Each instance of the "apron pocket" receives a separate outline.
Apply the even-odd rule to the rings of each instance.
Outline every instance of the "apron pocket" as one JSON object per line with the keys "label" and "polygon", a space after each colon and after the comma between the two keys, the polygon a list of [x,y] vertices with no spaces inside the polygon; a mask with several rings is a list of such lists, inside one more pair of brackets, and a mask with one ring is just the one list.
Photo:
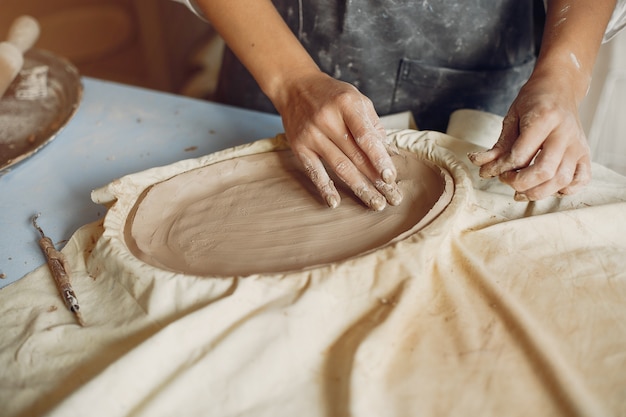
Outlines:
{"label": "apron pocket", "polygon": [[449,117],[453,111],[463,108],[481,110],[504,116],[523,85],[529,77],[535,65],[535,60],[533,59],[521,65],[502,70],[472,71],[433,66],[405,58],[401,61],[391,106],[391,112],[412,111],[419,130],[435,130],[445,132]]}

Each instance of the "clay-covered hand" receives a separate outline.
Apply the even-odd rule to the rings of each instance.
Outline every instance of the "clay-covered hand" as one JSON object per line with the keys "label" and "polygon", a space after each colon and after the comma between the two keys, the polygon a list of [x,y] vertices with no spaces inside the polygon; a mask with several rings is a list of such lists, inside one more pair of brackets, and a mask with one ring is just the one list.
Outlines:
{"label": "clay-covered hand", "polygon": [[576,193],[591,180],[590,150],[579,119],[577,101],[566,82],[555,82],[554,78],[537,76],[532,78],[521,90],[504,119],[501,135],[496,144],[490,150],[469,154],[470,160],[476,165],[480,166],[480,176],[484,178],[497,177],[515,189],[515,199],[519,201],[532,201],[539,200],[554,194],[559,195]]}
{"label": "clay-covered hand", "polygon": [[388,140],[371,101],[350,84],[334,79],[320,71],[293,80],[287,85],[277,108],[282,117],[286,136],[295,155],[304,167],[307,174],[329,207],[337,207],[340,203],[340,196],[326,168],[331,169],[341,181],[345,183],[363,203],[373,210],[383,210],[387,204],[396,205],[401,202],[402,196],[396,181],[397,172],[390,156],[396,149]]}
{"label": "clay-covered hand", "polygon": [[371,101],[364,96],[352,85],[338,81],[323,73],[275,8],[271,0],[197,0],[208,18],[233,52],[248,70],[281,115],[287,138],[294,153],[304,166],[308,175],[328,205],[334,208],[340,204],[340,196],[325,167],[324,163],[370,208],[381,211],[387,204],[399,204],[402,198],[396,182],[397,171],[389,155],[387,139]]}

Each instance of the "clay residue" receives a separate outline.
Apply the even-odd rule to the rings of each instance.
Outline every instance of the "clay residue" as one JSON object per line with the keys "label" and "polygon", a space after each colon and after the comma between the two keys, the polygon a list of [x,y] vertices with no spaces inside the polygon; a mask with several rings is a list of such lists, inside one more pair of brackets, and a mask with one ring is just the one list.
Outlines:
{"label": "clay residue", "polygon": [[128,218],[125,230],[125,240],[133,254],[148,264],[183,274],[206,276],[233,276],[291,271],[341,261],[376,249],[404,238],[425,226],[444,209],[452,197],[453,183],[449,173],[405,150],[393,158],[398,170],[399,186],[404,195],[402,204],[377,212],[368,209],[346,189],[339,188],[342,199],[341,206],[329,209],[304,174],[291,151],[276,151],[236,158],[186,172],[148,188],[140,197]]}

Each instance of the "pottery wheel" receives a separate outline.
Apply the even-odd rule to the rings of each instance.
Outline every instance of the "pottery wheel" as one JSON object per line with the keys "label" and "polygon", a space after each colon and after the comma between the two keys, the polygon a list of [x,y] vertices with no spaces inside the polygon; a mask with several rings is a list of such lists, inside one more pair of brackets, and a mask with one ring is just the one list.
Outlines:
{"label": "pottery wheel", "polygon": [[204,276],[233,276],[290,271],[341,261],[382,247],[417,231],[443,210],[451,198],[453,184],[447,172],[407,151],[394,158],[399,174],[399,185],[405,197],[401,205],[376,212],[367,209],[346,189],[340,189],[342,203],[337,209],[330,209],[322,202],[290,151],[283,150],[239,157],[188,171],[156,184],[145,190],[131,211],[125,229],[125,240],[132,253],[146,263],[180,273]]}

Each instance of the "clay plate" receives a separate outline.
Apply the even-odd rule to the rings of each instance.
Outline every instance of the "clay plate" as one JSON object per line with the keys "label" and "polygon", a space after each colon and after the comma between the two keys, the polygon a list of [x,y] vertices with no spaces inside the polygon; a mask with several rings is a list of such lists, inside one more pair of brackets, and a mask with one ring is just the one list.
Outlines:
{"label": "clay plate", "polygon": [[126,243],[135,256],[148,264],[183,274],[205,276],[225,276],[294,271],[342,261],[367,253],[405,238],[427,225],[448,205],[453,193],[453,181],[448,172],[406,150],[394,158],[399,174],[399,185],[405,196],[402,205],[375,212],[369,210],[337,181],[342,197],[342,204],[337,209],[328,209],[289,150],[238,157],[182,173],[150,187],[142,193],[129,216],[126,225]]}

